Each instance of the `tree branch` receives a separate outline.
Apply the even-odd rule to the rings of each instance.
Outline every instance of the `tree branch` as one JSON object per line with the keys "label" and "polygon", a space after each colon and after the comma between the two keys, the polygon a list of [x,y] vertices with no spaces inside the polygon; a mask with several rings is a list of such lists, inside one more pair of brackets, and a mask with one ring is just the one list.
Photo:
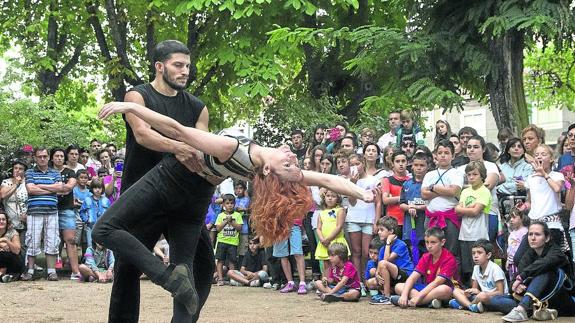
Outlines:
{"label": "tree branch", "polygon": [[71,58],[70,59],[64,66],[60,72],[57,76],[59,82],[78,64],[79,60],[79,58],[83,50],[85,44],[82,42],[75,47],[74,52]]}
{"label": "tree branch", "polygon": [[47,46],[46,50],[47,56],[51,58],[51,59],[55,59],[57,55],[56,50],[57,46],[58,30],[58,25],[54,13],[56,10],[57,0],[51,0],[49,7],[48,23],[47,38]]}
{"label": "tree branch", "polygon": [[205,89],[205,87],[211,80],[215,75],[216,74],[218,69],[219,69],[219,61],[216,61],[214,65],[213,64],[202,79],[200,83],[196,88],[193,93],[194,96],[198,97],[202,94]]}
{"label": "tree branch", "polygon": [[567,88],[571,91],[575,93],[575,87],[571,82],[571,73],[573,70],[575,66],[575,56],[569,67],[567,70],[566,76],[566,80],[564,83]]}
{"label": "tree branch", "polygon": [[130,63],[126,49],[126,23],[120,19],[113,0],[105,0],[105,7],[111,31],[111,35],[115,45],[116,53],[120,59],[120,64],[131,73],[124,73],[125,80],[132,85],[136,85],[144,83],[135,72]]}
{"label": "tree branch", "polygon": [[149,64],[148,69],[148,77],[151,82],[155,76],[155,64],[153,55],[153,51],[156,45],[155,36],[154,10],[151,9],[146,12],[146,56],[148,59]]}
{"label": "tree branch", "polygon": [[111,55],[103,29],[97,15],[98,8],[98,4],[92,1],[86,3],[86,9],[90,16],[88,19],[88,22],[92,27],[94,31],[100,51],[106,62],[107,61],[111,61],[112,59]]}

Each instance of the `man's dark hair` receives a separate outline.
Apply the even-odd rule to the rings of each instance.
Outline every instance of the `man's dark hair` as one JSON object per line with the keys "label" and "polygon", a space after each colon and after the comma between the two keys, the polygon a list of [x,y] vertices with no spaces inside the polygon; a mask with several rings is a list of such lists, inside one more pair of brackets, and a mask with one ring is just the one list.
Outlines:
{"label": "man's dark hair", "polygon": [[93,142],[97,142],[99,143],[101,142],[97,139],[95,138],[90,141],[90,146]]}
{"label": "man's dark hair", "polygon": [[166,40],[157,44],[153,51],[153,62],[164,62],[169,59],[170,59],[172,54],[177,53],[181,53],[187,55],[191,54],[190,50],[181,42],[176,40]]}
{"label": "man's dark hair", "polygon": [[468,133],[472,135],[473,136],[477,136],[478,134],[476,130],[476,129],[473,128],[468,126],[464,126],[466,127],[461,128],[458,133],[458,135],[460,138],[463,133]]}
{"label": "man's dark hair", "polygon": [[40,146],[35,149],[34,150],[34,155],[32,156],[36,156],[38,152],[45,151],[49,153],[49,151],[47,147],[45,146]]}

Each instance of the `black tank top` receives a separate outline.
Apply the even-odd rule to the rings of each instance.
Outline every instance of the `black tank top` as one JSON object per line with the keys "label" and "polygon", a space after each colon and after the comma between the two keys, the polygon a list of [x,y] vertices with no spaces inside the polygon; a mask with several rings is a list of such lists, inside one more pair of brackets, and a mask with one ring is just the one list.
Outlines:
{"label": "black tank top", "polygon": [[[190,94],[184,91],[179,91],[177,95],[172,97],[164,95],[155,90],[151,84],[147,83],[134,87],[129,91],[135,91],[142,95],[146,107],[156,112],[174,119],[185,126],[194,127],[205,105],[202,101]],[[122,193],[126,190],[157,164],[166,155],[172,155],[151,150],[137,143],[132,130],[128,122],[126,122],[126,152],[124,168],[122,179]]]}

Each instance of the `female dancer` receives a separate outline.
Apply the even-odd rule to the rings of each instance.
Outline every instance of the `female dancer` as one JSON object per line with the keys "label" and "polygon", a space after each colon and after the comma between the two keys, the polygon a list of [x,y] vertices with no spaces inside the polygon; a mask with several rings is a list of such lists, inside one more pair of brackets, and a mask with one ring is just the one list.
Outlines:
{"label": "female dancer", "polygon": [[[374,192],[364,190],[343,178],[311,171],[303,171],[298,168],[296,157],[286,145],[276,148],[262,147],[246,138],[217,135],[184,126],[174,120],[137,104],[129,102],[115,102],[104,105],[98,116],[103,119],[115,113],[132,113],[166,136],[185,143],[205,153],[205,160],[204,176],[221,178],[230,177],[253,181],[255,198],[252,209],[256,232],[263,237],[266,244],[285,239],[296,218],[302,218],[311,207],[311,195],[307,186],[325,186],[336,192],[369,202],[374,200]],[[184,202],[195,208],[207,208],[211,197],[211,192],[205,192],[197,185],[210,185],[206,182],[196,182],[187,184],[186,180],[171,173],[169,169],[175,166],[169,162],[162,162],[122,195],[118,200],[100,219],[94,228],[93,239],[125,258],[137,267],[155,283],[170,291],[175,299],[186,307],[187,311],[192,315],[197,311],[198,298],[192,273],[188,264],[170,265],[167,269],[161,261],[155,257],[130,233],[131,229],[137,226],[150,208],[163,204],[166,208],[180,206]],[[194,252],[203,219],[178,218],[169,220],[171,229],[177,233],[185,229],[188,235],[192,237],[187,246],[180,246],[183,252]],[[178,181],[183,190],[195,190],[204,195],[190,201],[183,201],[175,196],[165,196],[158,187],[164,181]]]}

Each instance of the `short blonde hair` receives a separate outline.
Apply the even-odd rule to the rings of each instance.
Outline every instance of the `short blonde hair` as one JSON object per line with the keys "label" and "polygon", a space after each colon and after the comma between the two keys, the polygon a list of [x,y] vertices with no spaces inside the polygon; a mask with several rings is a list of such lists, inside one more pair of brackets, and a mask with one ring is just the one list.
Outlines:
{"label": "short blonde hair", "polygon": [[545,130],[533,124],[531,124],[524,128],[521,133],[521,137],[523,137],[526,133],[530,131],[534,132],[539,140],[540,140],[541,144],[544,144],[545,142]]}

